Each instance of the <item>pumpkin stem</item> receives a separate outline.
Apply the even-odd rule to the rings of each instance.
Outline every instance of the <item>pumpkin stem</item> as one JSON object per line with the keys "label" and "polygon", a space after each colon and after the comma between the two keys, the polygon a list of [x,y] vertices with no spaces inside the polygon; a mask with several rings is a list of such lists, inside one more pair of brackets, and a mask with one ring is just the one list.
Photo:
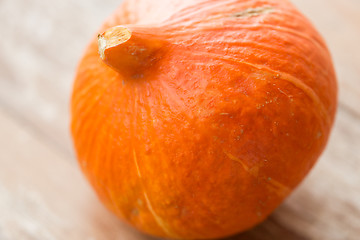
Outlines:
{"label": "pumpkin stem", "polygon": [[144,73],[148,67],[152,66],[159,58],[159,54],[156,54],[160,48],[164,46],[165,41],[161,40],[152,32],[148,29],[140,28],[131,28],[124,26],[115,26],[98,35],[98,48],[101,59],[109,66],[126,78],[140,78],[144,76]]}

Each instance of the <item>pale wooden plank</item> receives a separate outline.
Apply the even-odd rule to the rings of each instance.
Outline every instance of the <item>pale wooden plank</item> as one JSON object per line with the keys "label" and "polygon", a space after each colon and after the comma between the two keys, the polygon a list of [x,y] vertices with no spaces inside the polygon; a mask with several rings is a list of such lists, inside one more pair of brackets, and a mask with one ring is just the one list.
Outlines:
{"label": "pale wooden plank", "polygon": [[87,239],[105,240],[112,239],[146,240],[154,239],[142,235],[118,220],[101,205],[80,172],[76,164],[70,163],[56,151],[48,148],[47,144],[40,140],[26,128],[4,114],[4,112],[0,109],[0,158],[0,240],[7,240],[19,239],[24,240],[40,240],[65,239],[72,240]]}
{"label": "pale wooden plank", "polygon": [[[0,112],[0,125],[1,133],[0,144],[0,239],[143,239],[119,222],[98,203],[94,195],[82,178],[71,154],[71,145],[68,132],[68,102],[72,79],[76,63],[89,38],[99,24],[120,2],[114,0],[104,3],[100,1],[49,1],[1,0],[0,5],[0,27],[5,37],[0,38],[0,103],[20,124],[13,123],[11,119]],[[341,1],[337,0],[292,0],[316,25],[327,41],[333,55],[339,78],[341,107],[330,145],[319,163],[309,177],[287,201],[266,222],[255,229],[230,239],[357,239],[360,235],[359,196],[360,144],[359,117],[360,111],[357,106],[360,101],[360,58],[360,35],[359,20],[360,2],[356,0]]]}

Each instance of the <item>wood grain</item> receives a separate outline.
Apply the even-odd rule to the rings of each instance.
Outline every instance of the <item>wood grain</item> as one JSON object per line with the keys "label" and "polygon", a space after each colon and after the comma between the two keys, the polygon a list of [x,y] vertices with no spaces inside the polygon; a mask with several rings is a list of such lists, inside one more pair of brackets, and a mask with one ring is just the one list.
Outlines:
{"label": "wood grain", "polygon": [[[102,206],[82,176],[74,158],[68,128],[69,115],[68,108],[72,81],[77,62],[90,38],[103,20],[108,15],[118,6],[119,2],[114,0],[104,2],[99,0],[85,1],[0,0],[0,27],[2,34],[0,41],[0,234],[0,240],[25,239],[100,239],[154,239],[139,233],[117,219]],[[291,196],[264,223],[245,233],[226,240],[315,239],[340,240],[344,239],[357,240],[360,235],[360,110],[358,106],[360,102],[360,1],[356,0],[293,0],[301,11],[309,17],[325,38],[332,53],[338,76],[340,92],[339,107],[336,124],[327,149],[312,172]]]}

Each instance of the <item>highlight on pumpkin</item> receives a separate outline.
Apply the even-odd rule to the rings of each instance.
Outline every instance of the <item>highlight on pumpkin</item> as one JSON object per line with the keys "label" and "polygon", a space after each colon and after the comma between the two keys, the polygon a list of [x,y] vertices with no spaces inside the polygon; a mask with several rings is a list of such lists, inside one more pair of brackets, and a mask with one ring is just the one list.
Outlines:
{"label": "highlight on pumpkin", "polygon": [[165,41],[158,39],[160,37],[155,34],[157,30],[142,28],[131,29],[127,27],[119,25],[108,29],[104,32],[98,35],[98,51],[101,59],[108,65],[126,78],[139,78],[139,76],[143,76],[143,72],[150,64],[154,63],[155,58],[155,53],[164,45]]}

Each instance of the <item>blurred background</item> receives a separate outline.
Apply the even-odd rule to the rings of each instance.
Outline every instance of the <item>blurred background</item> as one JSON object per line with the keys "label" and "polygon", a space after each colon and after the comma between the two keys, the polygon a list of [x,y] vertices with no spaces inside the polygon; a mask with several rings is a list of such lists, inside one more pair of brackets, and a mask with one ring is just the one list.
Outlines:
{"label": "blurred background", "polygon": [[[73,79],[77,63],[90,39],[103,21],[120,4],[121,0],[76,0],[49,1],[37,0],[0,0],[0,204],[0,240],[27,239],[100,239],[154,239],[142,235],[118,220],[101,205],[80,172],[73,153],[69,131],[69,101]],[[312,21],[325,38],[332,53],[338,77],[340,93],[338,114],[335,126],[327,149],[312,172],[295,192],[270,217],[267,221],[253,229],[230,239],[360,239],[360,45],[360,0],[293,0],[292,2]]]}

